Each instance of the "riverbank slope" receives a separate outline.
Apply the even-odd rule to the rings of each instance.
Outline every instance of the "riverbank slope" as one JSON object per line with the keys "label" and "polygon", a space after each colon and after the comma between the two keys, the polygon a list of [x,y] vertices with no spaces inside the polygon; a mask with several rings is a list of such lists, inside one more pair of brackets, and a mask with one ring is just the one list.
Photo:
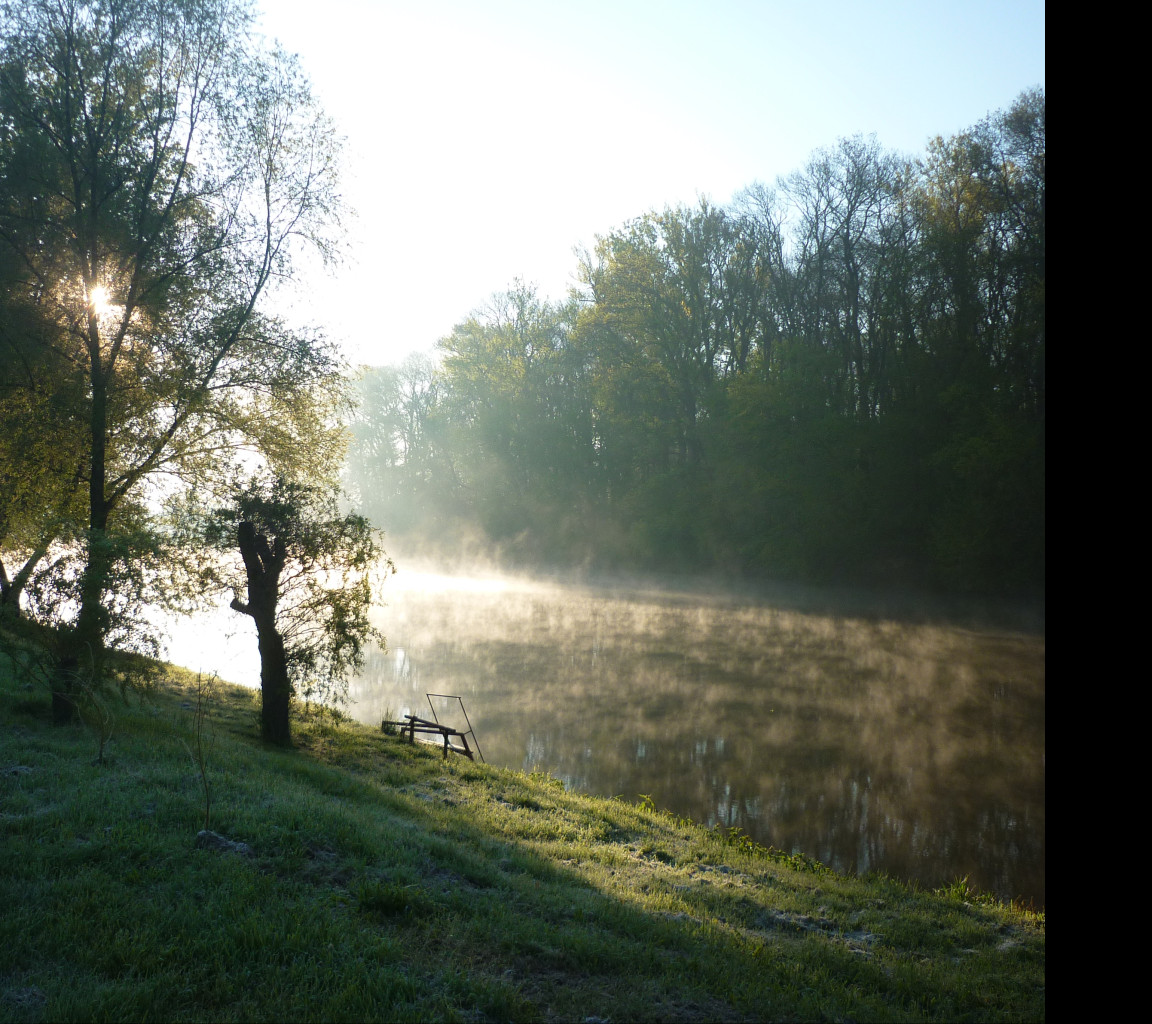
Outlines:
{"label": "riverbank slope", "polygon": [[1045,917],[973,898],[963,885],[932,895],[889,880],[841,878],[800,857],[788,857],[651,809],[568,792],[554,779],[476,764],[330,715],[300,718],[294,750],[268,749],[258,741],[258,692],[222,684],[198,694],[196,676],[171,668],[146,700],[113,698],[83,724],[60,728],[48,725],[48,695],[0,667],[0,1020],[358,1019],[487,1021],[786,1020],[1039,1020],[1044,1018]]}

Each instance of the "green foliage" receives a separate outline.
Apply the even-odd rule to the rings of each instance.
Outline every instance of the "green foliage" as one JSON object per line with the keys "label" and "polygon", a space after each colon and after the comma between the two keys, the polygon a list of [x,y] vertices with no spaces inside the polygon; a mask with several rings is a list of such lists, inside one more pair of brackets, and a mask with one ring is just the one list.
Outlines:
{"label": "green foliage", "polygon": [[[22,596],[31,588],[44,587],[53,574],[53,563],[60,555],[59,542],[67,543],[83,521],[84,444],[82,411],[85,401],[62,354],[43,341],[52,331],[51,324],[38,319],[30,325],[26,318],[36,316],[40,311],[15,308],[6,300],[20,285],[18,275],[5,275],[6,266],[0,256],[0,608],[18,610]],[[30,335],[37,341],[25,345],[22,339]]]}
{"label": "green foliage", "polygon": [[0,386],[4,398],[0,435],[0,599],[42,620],[69,626],[56,691],[67,707],[67,680],[89,651],[99,674],[105,645],[140,649],[144,608],[161,592],[189,598],[191,574],[164,571],[181,565],[153,512],[157,496],[173,488],[219,484],[240,460],[250,459],[323,477],[332,475],[343,453],[341,432],[331,425],[344,393],[341,363],[333,347],[313,331],[291,329],[266,309],[274,283],[288,279],[302,243],[330,258],[340,201],[335,181],[340,144],[295,61],[253,32],[253,7],[245,0],[62,0],[0,3]]}
{"label": "green foliage", "polygon": [[[369,620],[376,592],[393,565],[381,549],[378,533],[363,515],[340,512],[338,490],[265,475],[255,477],[234,493],[232,502],[201,519],[200,530],[208,547],[229,556],[208,561],[202,577],[209,586],[233,591],[232,608],[253,617],[261,634],[262,680],[268,686],[267,631],[273,631],[281,641],[290,692],[306,701],[324,704],[345,698],[348,676],[362,665],[366,646],[385,639]],[[257,552],[244,549],[245,529],[256,538]]]}
{"label": "green foliage", "polygon": [[[442,365],[424,367],[421,386],[367,393],[351,475],[374,468],[373,486],[430,521],[470,525],[507,556],[594,567],[719,571],[823,582],[891,584],[1036,597],[1044,584],[1044,95],[1036,90],[952,139],[937,139],[918,162],[885,152],[874,138],[843,138],[771,188],[753,184],[724,209],[709,203],[649,212],[598,238],[579,263],[580,288],[564,303],[548,303],[520,281],[441,340]],[[419,392],[420,430],[401,429]],[[388,464],[364,455],[382,447],[390,453]]]}
{"label": "green foliage", "polygon": [[391,531],[410,533],[424,531],[432,535],[442,532],[453,516],[456,503],[454,492],[457,454],[443,442],[446,426],[441,399],[442,381],[432,358],[413,354],[400,367],[367,369],[357,382],[355,410],[349,423],[350,443],[346,484],[359,505],[374,521],[388,524]]}
{"label": "green foliage", "polygon": [[389,707],[384,710],[381,725],[381,731],[384,735],[391,736],[395,736],[399,734],[399,727],[397,724],[397,713],[394,708]]}

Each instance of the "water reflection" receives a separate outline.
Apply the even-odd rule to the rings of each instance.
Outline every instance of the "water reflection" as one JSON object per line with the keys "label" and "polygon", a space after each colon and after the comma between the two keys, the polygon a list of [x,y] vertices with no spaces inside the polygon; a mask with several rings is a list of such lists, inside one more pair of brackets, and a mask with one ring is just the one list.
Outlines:
{"label": "water reflection", "polygon": [[355,717],[374,724],[386,715],[427,712],[426,691],[461,695],[488,761],[512,767],[550,770],[572,788],[635,799],[643,792],[660,805],[711,824],[741,827],[761,842],[809,854],[842,871],[880,871],[935,887],[967,874],[972,885],[1009,897],[1044,899],[1044,640],[1040,636],[799,611],[755,601],[506,580],[472,580],[405,572],[390,580],[389,604],[378,616],[391,648],[373,655],[352,690]]}

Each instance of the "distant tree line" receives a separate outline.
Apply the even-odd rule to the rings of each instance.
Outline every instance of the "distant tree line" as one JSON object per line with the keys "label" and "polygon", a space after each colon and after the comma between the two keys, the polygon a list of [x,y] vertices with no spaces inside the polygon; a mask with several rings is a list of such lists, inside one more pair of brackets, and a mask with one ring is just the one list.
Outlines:
{"label": "distant tree line", "polygon": [[563,301],[548,301],[520,281],[455,328],[439,345],[440,358],[420,357],[366,374],[347,474],[368,513],[394,533],[433,539],[472,529],[511,558],[596,567],[672,568],[813,581],[914,585],[961,592],[1036,594],[1045,586],[1045,100],[1037,89],[912,161],[883,150],[873,138],[844,139],[771,187],[753,184],[724,208],[708,202],[646,214],[597,239],[594,249],[579,256],[579,287]]}

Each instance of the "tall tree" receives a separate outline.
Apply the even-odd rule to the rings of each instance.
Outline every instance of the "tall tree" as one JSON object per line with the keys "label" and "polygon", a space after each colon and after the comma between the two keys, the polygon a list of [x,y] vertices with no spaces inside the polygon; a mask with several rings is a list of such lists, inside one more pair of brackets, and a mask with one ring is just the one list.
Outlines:
{"label": "tall tree", "polygon": [[1045,99],[1035,90],[1022,94],[1008,110],[994,113],[969,130],[947,140],[938,137],[928,149],[917,194],[930,284],[925,290],[925,344],[932,358],[923,383],[929,399],[920,415],[935,440],[930,457],[938,510],[929,531],[933,555],[949,585],[1037,589],[1044,579],[1045,378]]}
{"label": "tall tree", "polygon": [[325,258],[334,254],[337,140],[293,58],[265,46],[252,30],[253,7],[245,0],[25,0],[0,6],[0,251],[22,269],[22,287],[7,294],[7,307],[32,309],[53,331],[17,341],[28,347],[51,345],[83,398],[85,514],[81,532],[85,551],[77,612],[53,701],[58,719],[70,714],[69,680],[84,658],[98,674],[110,625],[108,591],[118,557],[118,517],[151,481],[168,475],[201,480],[240,450],[256,450],[272,462],[331,461],[338,453],[337,441],[317,414],[340,390],[339,362],[320,337],[289,330],[265,311],[272,286],[290,276],[299,243],[311,243]]}
{"label": "tall tree", "polygon": [[810,349],[826,353],[825,383],[831,408],[866,421],[878,414],[894,339],[884,323],[885,304],[895,297],[887,263],[898,236],[903,207],[899,199],[901,160],[882,150],[875,139],[856,136],[813,154],[805,168],[782,179],[778,186],[791,205],[796,218],[793,227],[795,277],[802,299],[801,337]]}
{"label": "tall tree", "polygon": [[430,536],[438,533],[452,516],[452,452],[442,444],[444,383],[436,360],[426,354],[411,354],[398,366],[367,369],[358,381],[356,410],[350,424],[351,437],[346,477],[362,508],[378,522],[386,522],[392,534],[427,532]]}
{"label": "tall tree", "polygon": [[494,538],[507,541],[534,525],[545,548],[566,530],[588,488],[591,422],[583,388],[581,359],[569,343],[574,305],[541,301],[534,287],[519,281],[459,325],[439,343],[443,355],[444,411],[461,458],[457,464],[460,488],[471,509]]}

